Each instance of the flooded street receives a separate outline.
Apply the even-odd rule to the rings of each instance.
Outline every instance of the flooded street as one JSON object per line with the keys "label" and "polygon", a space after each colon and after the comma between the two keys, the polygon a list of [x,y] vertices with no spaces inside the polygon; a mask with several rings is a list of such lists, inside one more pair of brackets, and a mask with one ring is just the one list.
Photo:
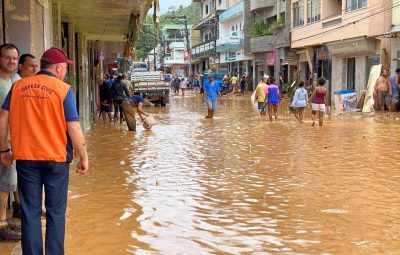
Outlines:
{"label": "flooded street", "polygon": [[224,98],[216,112],[214,120],[204,120],[206,110],[200,99],[189,95],[185,99],[175,96],[167,108],[156,107],[144,109],[155,115],[159,122],[151,131],[144,131],[141,125],[136,133],[127,131],[126,124],[122,127],[104,124],[99,119],[87,135],[90,155],[90,174],[84,177],[78,176],[71,171],[70,188],[71,192],[67,213],[66,254],[76,255],[91,254],[166,254],[198,255],[212,254],[400,254],[400,165],[399,160],[400,146],[398,117],[364,117],[360,115],[326,120],[322,128],[311,128],[310,114],[306,111],[306,123],[300,125],[286,109],[281,110],[278,122],[261,121],[256,109],[252,108],[248,95]]}

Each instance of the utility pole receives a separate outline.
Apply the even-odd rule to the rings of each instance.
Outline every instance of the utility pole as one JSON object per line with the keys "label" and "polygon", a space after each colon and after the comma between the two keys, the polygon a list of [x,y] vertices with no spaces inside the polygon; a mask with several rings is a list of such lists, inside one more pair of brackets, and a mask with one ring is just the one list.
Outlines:
{"label": "utility pole", "polygon": [[191,65],[192,65],[191,61],[192,59],[190,47],[189,34],[187,23],[187,16],[185,15],[181,16],[171,16],[171,18],[173,18],[178,19],[176,20],[182,19],[184,20],[185,30],[186,48],[188,55],[188,66],[189,64],[188,73],[189,71],[188,76],[191,77],[192,73],[192,69]]}
{"label": "utility pole", "polygon": [[153,52],[154,66],[154,71],[156,71],[156,48],[158,45],[155,47],[154,46]]}

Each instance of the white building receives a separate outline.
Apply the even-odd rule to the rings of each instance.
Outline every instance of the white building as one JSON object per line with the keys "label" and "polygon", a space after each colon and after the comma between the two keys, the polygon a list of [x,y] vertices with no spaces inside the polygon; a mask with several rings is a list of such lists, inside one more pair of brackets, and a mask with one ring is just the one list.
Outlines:
{"label": "white building", "polygon": [[253,59],[252,55],[244,55],[244,0],[225,0],[225,2],[227,9],[219,15],[219,37],[216,44],[217,44],[216,51],[220,53],[219,58],[218,71],[224,73],[231,73],[229,74],[237,73],[240,75],[248,75],[250,71],[248,61]]}
{"label": "white building", "polygon": [[171,67],[171,72],[172,74],[176,74],[180,76],[187,76],[188,72],[188,56],[184,42],[173,42],[168,45],[168,47],[166,50],[166,56],[164,59],[164,66],[168,66]]}

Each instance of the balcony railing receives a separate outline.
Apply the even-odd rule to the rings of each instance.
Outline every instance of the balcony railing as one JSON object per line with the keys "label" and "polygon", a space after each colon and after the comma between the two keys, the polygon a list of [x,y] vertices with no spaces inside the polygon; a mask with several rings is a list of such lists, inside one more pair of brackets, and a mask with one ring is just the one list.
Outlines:
{"label": "balcony railing", "polygon": [[251,0],[250,5],[251,12],[258,9],[274,7],[275,3],[276,5],[276,0]]}
{"label": "balcony railing", "polygon": [[244,9],[244,6],[243,1],[242,1],[225,11],[220,14],[219,19],[220,22],[223,22],[230,19],[231,18],[238,15],[239,13],[243,13]]}
{"label": "balcony railing", "polygon": [[193,58],[195,58],[209,55],[216,52],[216,40],[214,39],[215,40],[206,41],[192,47],[192,54]]}
{"label": "balcony railing", "polygon": [[250,49],[252,53],[261,52],[273,51],[274,49],[279,48],[290,46],[290,27],[286,27],[280,30],[279,30],[277,34],[275,35],[253,36],[255,37],[250,38]]}

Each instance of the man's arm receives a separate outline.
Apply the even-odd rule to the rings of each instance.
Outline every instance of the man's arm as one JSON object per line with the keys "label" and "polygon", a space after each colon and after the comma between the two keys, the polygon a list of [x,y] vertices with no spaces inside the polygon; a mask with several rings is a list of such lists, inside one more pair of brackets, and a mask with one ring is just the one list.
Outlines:
{"label": "man's arm", "polygon": [[73,145],[77,151],[80,158],[79,162],[78,163],[76,172],[83,175],[87,173],[89,165],[88,164],[88,158],[85,140],[83,134],[79,121],[69,121],[71,122],[67,122],[67,127],[68,133],[72,141]]}
{"label": "man's arm", "polygon": [[399,74],[395,74],[395,82],[396,86],[400,89],[399,76]]}
{"label": "man's arm", "polygon": [[386,82],[389,89],[389,95],[392,96],[393,92],[393,91],[390,80],[388,79],[386,79]]}
{"label": "man's arm", "polygon": [[[9,111],[2,109],[0,113],[0,151],[5,151],[9,149],[8,140],[8,125]],[[5,164],[6,165],[11,166],[13,162],[13,160],[12,156],[10,152],[5,152],[7,153],[1,153],[1,163]]]}
{"label": "man's arm", "polygon": [[143,108],[143,104],[141,101],[138,105],[137,109],[139,117],[143,120],[143,116],[142,115],[146,116],[150,116],[144,112]]}
{"label": "man's arm", "polygon": [[378,78],[375,83],[374,90],[373,94],[374,92],[375,96],[377,94],[379,82],[380,78]]}

